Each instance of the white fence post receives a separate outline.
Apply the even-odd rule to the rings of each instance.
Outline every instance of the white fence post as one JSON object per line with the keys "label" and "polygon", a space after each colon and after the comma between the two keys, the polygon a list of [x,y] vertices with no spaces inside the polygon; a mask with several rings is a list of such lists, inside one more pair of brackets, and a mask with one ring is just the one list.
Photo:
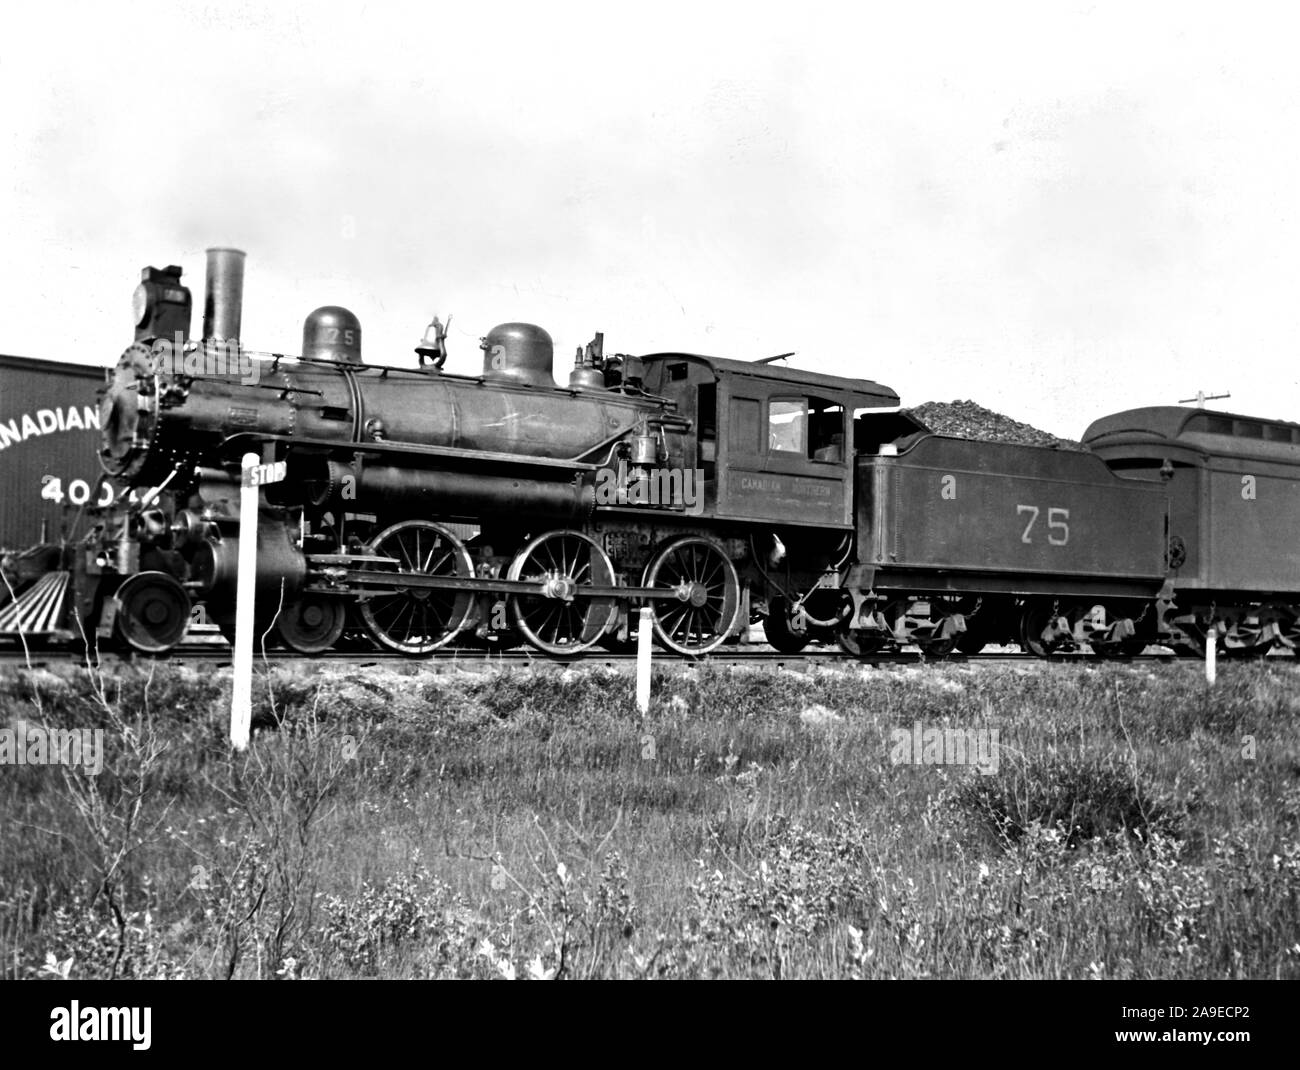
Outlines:
{"label": "white fence post", "polygon": [[644,606],[639,612],[637,657],[636,702],[640,711],[644,716],[648,711],[650,699],[653,609]]}
{"label": "white fence post", "polygon": [[1207,631],[1205,642],[1205,676],[1208,685],[1215,685],[1217,672],[1217,647],[1218,629],[1217,624],[1211,624]]}
{"label": "white fence post", "polygon": [[237,575],[235,639],[233,654],[231,715],[230,735],[233,747],[241,752],[248,746],[251,728],[251,683],[252,677],[255,585],[257,565],[257,533],[260,490],[254,479],[254,471],[260,463],[259,454],[249,452],[242,457],[238,562]]}

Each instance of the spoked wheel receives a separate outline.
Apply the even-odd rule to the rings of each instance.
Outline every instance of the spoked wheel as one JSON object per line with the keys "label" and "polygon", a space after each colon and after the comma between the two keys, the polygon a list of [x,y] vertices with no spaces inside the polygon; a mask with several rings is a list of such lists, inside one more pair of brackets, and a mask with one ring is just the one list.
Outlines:
{"label": "spoked wheel", "polygon": [[720,647],[734,628],[740,603],[740,588],[736,570],[722,547],[711,539],[686,535],[670,543],[657,553],[646,569],[643,586],[675,589],[678,600],[655,600],[652,605],[655,634],[663,645],[684,655],[703,655]]}
{"label": "spoked wheel", "polygon": [[779,652],[789,654],[797,653],[807,646],[811,638],[806,626],[802,629],[796,629],[791,618],[789,601],[784,598],[771,599],[770,611],[763,619],[763,630],[768,643]]}
{"label": "spoked wheel", "polygon": [[369,633],[383,646],[410,656],[429,654],[452,640],[463,625],[472,604],[472,592],[447,589],[401,588],[400,577],[419,575],[472,578],[474,574],[472,559],[463,544],[449,530],[428,521],[410,520],[393,525],[376,536],[367,548],[367,554],[392,558],[398,566],[391,574],[398,580],[393,593],[377,593],[359,603],[362,617]]}
{"label": "spoked wheel", "polygon": [[1062,640],[1048,641],[1043,638],[1043,633],[1052,622],[1054,616],[1061,616],[1059,612],[1054,614],[1052,602],[1048,601],[1030,601],[1024,606],[1020,620],[1019,642],[1024,651],[1038,657],[1049,657],[1064,645]]}
{"label": "spoked wheel", "polygon": [[510,613],[513,624],[530,644],[546,652],[558,655],[576,654],[589,649],[603,637],[616,617],[617,603],[613,597],[588,597],[581,594],[582,587],[609,587],[615,584],[614,569],[608,556],[594,540],[575,531],[556,531],[539,536],[526,545],[511,564],[507,578],[513,581],[537,582],[542,588],[538,595],[515,595],[510,597]]}
{"label": "spoked wheel", "polygon": [[148,571],[131,576],[119,586],[115,595],[116,611],[114,626],[120,639],[132,649],[142,653],[159,654],[168,652],[184,637],[188,629],[191,612],[191,602],[188,592],[174,577],[164,572]]}
{"label": "spoked wheel", "polygon": [[280,615],[276,626],[280,637],[288,648],[301,654],[314,655],[331,649],[342,636],[347,618],[346,605],[342,599],[308,594],[286,606]]}

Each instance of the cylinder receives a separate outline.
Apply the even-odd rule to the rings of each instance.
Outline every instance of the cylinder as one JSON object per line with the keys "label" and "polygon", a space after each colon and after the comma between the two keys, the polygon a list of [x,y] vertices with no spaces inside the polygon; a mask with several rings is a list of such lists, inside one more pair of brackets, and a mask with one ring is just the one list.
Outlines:
{"label": "cylinder", "polygon": [[[297,594],[305,582],[307,569],[306,560],[296,547],[285,524],[263,516],[257,527],[256,549],[253,554],[256,565],[254,572],[258,619],[269,619],[281,603],[288,604]],[[197,581],[200,594],[219,612],[233,617],[240,566],[240,538],[228,534],[221,538],[207,538],[197,549],[191,563],[191,577]]]}
{"label": "cylinder", "polygon": [[245,252],[232,248],[211,248],[206,251],[207,265],[203,328],[203,341],[238,341],[241,329]]}

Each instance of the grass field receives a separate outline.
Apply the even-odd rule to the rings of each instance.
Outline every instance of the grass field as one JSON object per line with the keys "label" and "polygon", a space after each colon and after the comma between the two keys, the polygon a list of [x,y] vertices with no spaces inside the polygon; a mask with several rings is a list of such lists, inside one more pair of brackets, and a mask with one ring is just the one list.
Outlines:
{"label": "grass field", "polygon": [[[5,976],[136,977],[1300,977],[1300,666],[1276,660],[1221,666],[1218,686],[1208,691],[1196,665],[935,667],[804,673],[708,669],[657,677],[650,716],[638,717],[628,676],[571,670],[422,676],[416,666],[289,677],[274,669],[257,683],[254,744],[235,757],[225,743],[228,675],[163,665],[102,677],[83,670],[11,672],[0,678],[0,723],[16,734],[39,725],[104,729],[104,771],[57,765],[0,765],[0,966]],[[896,764],[900,740],[920,739],[926,728],[997,729],[996,772],[949,764]]]}

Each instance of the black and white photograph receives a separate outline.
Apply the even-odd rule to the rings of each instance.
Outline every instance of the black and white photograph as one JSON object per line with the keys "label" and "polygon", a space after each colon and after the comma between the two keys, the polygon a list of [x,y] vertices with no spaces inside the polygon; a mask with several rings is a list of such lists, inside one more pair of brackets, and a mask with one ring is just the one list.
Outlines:
{"label": "black and white photograph", "polygon": [[[1044,1031],[1070,1005],[1079,1052],[1260,1048],[1279,1034],[1300,965],[1300,80],[1294,16],[1283,4],[961,3],[491,3],[58,0],[8,12],[0,57],[0,293],[0,965],[27,1041],[52,1054],[189,1053],[216,1020],[279,1004],[296,1025],[272,1039],[285,1049],[344,1008],[440,1007],[427,980],[940,981],[869,988],[879,1021],[931,1032],[950,1007],[1021,1007]],[[315,981],[265,991],[216,981]]]}

